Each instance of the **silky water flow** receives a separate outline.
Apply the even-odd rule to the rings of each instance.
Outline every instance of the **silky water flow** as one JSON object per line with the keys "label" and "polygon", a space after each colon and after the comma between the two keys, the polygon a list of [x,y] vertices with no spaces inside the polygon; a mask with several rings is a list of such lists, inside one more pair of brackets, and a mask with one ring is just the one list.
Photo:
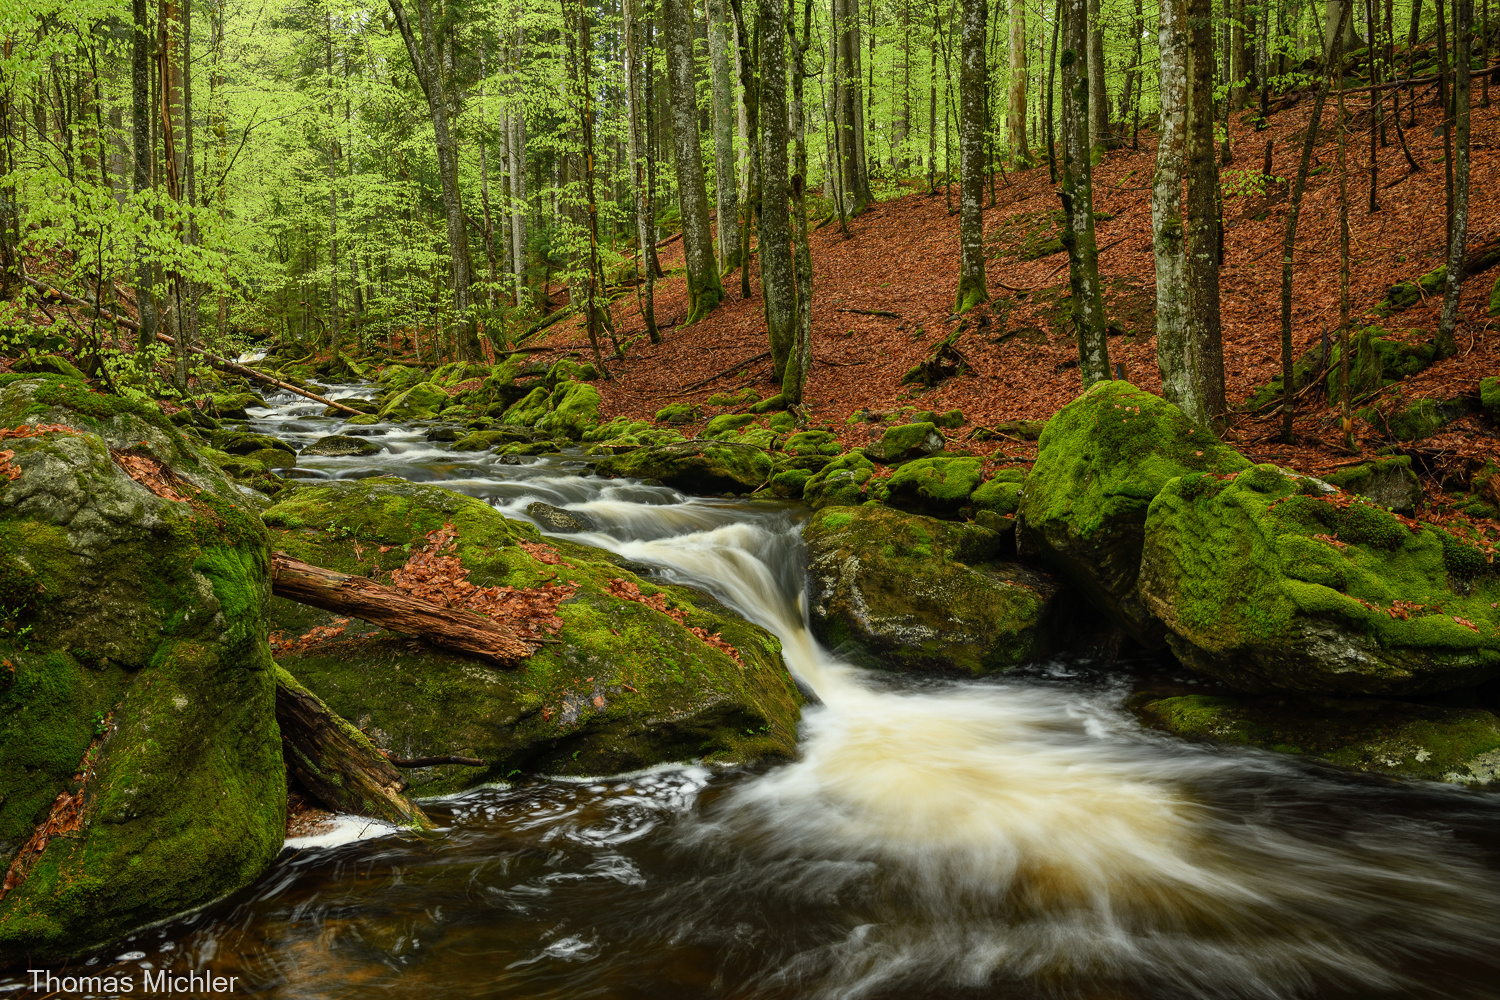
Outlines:
{"label": "silky water flow", "polygon": [[[1080,661],[1035,663],[1003,677],[972,681],[916,679],[862,670],[819,645],[808,629],[795,507],[689,498],[669,489],[589,476],[580,462],[534,459],[515,465],[426,442],[419,430],[388,424],[349,428],[289,394],[257,414],[255,429],[303,446],[329,432],[365,434],[383,450],[372,457],[303,458],[295,475],[314,479],[392,474],[478,496],[519,520],[534,499],[583,513],[597,530],[568,536],[650,567],[659,578],[700,588],[781,639],[787,665],[809,695],[796,762],[754,769],[672,765],[620,777],[527,780],[422,803],[442,830],[417,838],[348,818],[330,835],[291,842],[269,873],[247,890],[87,960],[88,973],[211,966],[265,997],[522,998],[1099,998],[1500,998],[1500,798],[1463,789],[1353,777],[1275,754],[1189,743],[1146,731],[1121,707],[1130,679]],[[20,976],[0,982],[0,995],[30,992]]]}

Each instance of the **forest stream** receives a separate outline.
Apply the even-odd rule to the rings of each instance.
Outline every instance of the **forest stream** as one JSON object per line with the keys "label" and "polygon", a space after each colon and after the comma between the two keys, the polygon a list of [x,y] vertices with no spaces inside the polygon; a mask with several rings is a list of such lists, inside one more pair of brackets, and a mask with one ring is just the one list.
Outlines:
{"label": "forest stream", "polygon": [[[253,414],[252,428],[303,446],[330,432],[366,435],[383,449],[372,457],[304,457],[292,475],[308,479],[394,475],[480,497],[515,519],[535,500],[586,513],[601,530],[569,536],[706,592],[780,638],[789,668],[808,692],[797,762],[748,770],[682,765],[599,779],[531,779],[422,802],[439,830],[416,835],[345,817],[331,833],[292,841],[256,885],[87,960],[88,972],[210,968],[264,997],[527,998],[959,998],[1500,997],[1500,797],[1447,786],[1355,776],[1278,754],[1197,744],[1145,730],[1121,705],[1131,689],[1127,672],[1075,660],[1034,663],[997,679],[936,681],[865,671],[817,644],[806,625],[798,506],[688,497],[668,488],[591,477],[582,462],[455,453],[411,426],[348,427],[288,394]],[[0,979],[0,995],[30,995],[28,979]]]}

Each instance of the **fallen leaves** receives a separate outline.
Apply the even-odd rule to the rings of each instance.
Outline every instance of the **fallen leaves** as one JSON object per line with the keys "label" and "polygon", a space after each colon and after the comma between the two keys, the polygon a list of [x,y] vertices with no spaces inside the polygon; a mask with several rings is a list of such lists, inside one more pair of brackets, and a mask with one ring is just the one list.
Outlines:
{"label": "fallen leaves", "polygon": [[176,502],[189,502],[190,497],[183,495],[178,488],[175,474],[155,458],[124,450],[111,449],[111,454],[116,464],[134,480],[158,496]]}
{"label": "fallen leaves", "polygon": [[88,781],[93,777],[95,763],[100,750],[112,729],[112,712],[98,721],[98,733],[89,745],[69,787],[60,792],[50,807],[47,817],[34,829],[32,834],[13,859],[0,884],[0,901],[11,891],[24,882],[30,871],[53,839],[74,834],[83,829],[86,817]]}
{"label": "fallen leaves", "polygon": [[743,668],[744,662],[738,650],[722,638],[721,634],[709,632],[705,629],[688,625],[686,613],[679,608],[668,607],[665,593],[660,592],[650,595],[643,594],[637,584],[617,577],[608,583],[609,593],[618,598],[647,606],[673,619],[702,641],[726,654]]}
{"label": "fallen leaves", "polygon": [[[22,425],[12,428],[0,428],[0,440],[14,438],[32,437],[47,433],[65,433],[77,435],[79,431],[71,426],[58,424],[49,425]],[[0,450],[0,476],[10,481],[18,480],[21,476],[21,470],[10,463],[15,456],[14,451],[10,449]]]}

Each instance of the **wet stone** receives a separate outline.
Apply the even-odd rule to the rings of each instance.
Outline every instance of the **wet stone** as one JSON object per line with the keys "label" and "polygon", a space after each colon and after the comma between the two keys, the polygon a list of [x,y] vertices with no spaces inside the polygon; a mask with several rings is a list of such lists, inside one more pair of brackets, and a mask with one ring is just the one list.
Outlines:
{"label": "wet stone", "polygon": [[332,435],[321,438],[305,448],[300,454],[304,456],[342,457],[347,456],[363,456],[377,453],[381,450],[376,444],[362,438],[340,435]]}
{"label": "wet stone", "polygon": [[593,526],[582,516],[537,500],[527,507],[527,514],[538,522],[546,530],[556,532],[577,532],[591,530]]}

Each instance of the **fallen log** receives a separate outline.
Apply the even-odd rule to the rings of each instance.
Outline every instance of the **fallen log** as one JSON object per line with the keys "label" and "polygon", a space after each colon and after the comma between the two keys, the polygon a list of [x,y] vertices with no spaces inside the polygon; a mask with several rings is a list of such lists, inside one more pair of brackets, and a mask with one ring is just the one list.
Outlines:
{"label": "fallen log", "polygon": [[392,766],[400,768],[420,768],[443,765],[454,765],[480,767],[488,766],[486,762],[480,759],[449,755],[447,756],[435,756],[406,759],[387,756],[388,761]]}
{"label": "fallen log", "polygon": [[335,713],[279,665],[275,669],[276,687],[275,712],[283,743],[283,753],[288,770],[320,805],[334,812],[368,816],[402,826],[423,830],[432,826],[425,813],[404,794],[406,782],[388,759],[353,725]]}
{"label": "fallen log", "polygon": [[437,647],[510,665],[530,655],[534,648],[496,620],[477,613],[445,607],[364,578],[316,567],[278,552],[272,558],[272,590],[275,595],[342,615],[357,618],[386,629],[416,636]]}
{"label": "fallen log", "polygon": [[[197,347],[189,347],[190,351],[200,355],[211,362],[242,376],[249,377],[356,416],[364,415],[360,411],[281,381],[254,369],[241,365]],[[45,293],[53,296],[66,303],[79,307],[93,309],[97,308],[101,317],[127,329],[138,331],[139,326],[137,322],[126,317],[115,315],[82,298],[49,286],[27,275],[25,281]],[[175,338],[157,332],[156,339],[160,342],[175,346]]]}

